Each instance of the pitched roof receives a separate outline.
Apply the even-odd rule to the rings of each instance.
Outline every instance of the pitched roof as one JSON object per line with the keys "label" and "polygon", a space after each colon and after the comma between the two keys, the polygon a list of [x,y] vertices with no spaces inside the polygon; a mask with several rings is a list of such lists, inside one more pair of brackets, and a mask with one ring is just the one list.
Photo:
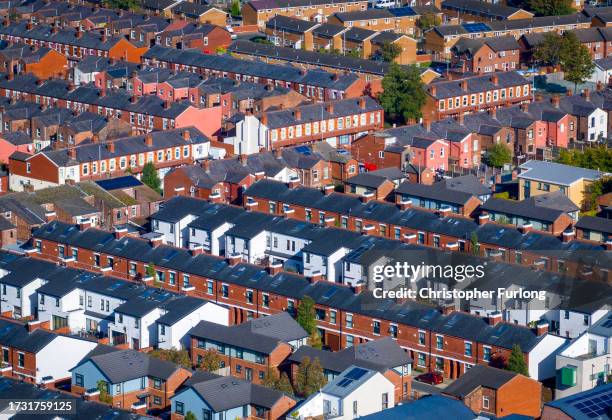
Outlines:
{"label": "pitched roof", "polygon": [[444,389],[443,393],[449,395],[457,397],[461,399],[466,397],[479,387],[483,387],[496,390],[518,375],[517,373],[510,371],[482,365],[479,364],[474,366],[458,379]]}
{"label": "pitched roof", "polygon": [[582,216],[578,221],[575,226],[575,227],[580,229],[601,232],[609,234],[612,233],[612,220],[600,217],[588,216]]}
{"label": "pitched roof", "polygon": [[517,177],[521,178],[553,183],[568,186],[582,179],[590,181],[594,181],[599,179],[604,175],[601,171],[576,167],[552,162],[530,160],[520,165],[521,171]]}

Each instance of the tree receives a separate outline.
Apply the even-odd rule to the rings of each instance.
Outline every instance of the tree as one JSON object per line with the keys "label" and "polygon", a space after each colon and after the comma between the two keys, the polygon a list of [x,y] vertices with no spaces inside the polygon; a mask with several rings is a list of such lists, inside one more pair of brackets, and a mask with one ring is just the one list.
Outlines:
{"label": "tree", "polygon": [[473,231],[470,238],[470,247],[472,254],[476,256],[480,255],[480,245],[478,241],[478,237],[476,232],[474,231]]}
{"label": "tree", "polygon": [[149,355],[156,358],[163,360],[169,361],[180,365],[188,369],[191,369],[191,361],[187,350],[180,350],[173,348],[171,349],[156,349],[150,352]]}
{"label": "tree", "polygon": [[545,32],[542,42],[537,45],[533,56],[534,60],[541,65],[557,66],[561,62],[562,46],[562,38],[557,32]]}
{"label": "tree", "polygon": [[391,122],[398,122],[403,123],[410,120],[417,121],[422,117],[421,110],[426,100],[426,95],[418,68],[415,66],[401,67],[395,63],[392,63],[388,72],[384,77],[382,82],[383,92],[379,97],[380,102],[384,109],[387,116]]}
{"label": "tree", "polygon": [[304,357],[299,365],[294,384],[294,387],[297,394],[305,398],[321,389],[325,385],[326,381],[324,373],[319,361],[317,357],[311,362],[310,357]]}
{"label": "tree", "polygon": [[215,372],[221,368],[221,360],[216,350],[212,349],[207,349],[201,356],[201,358],[198,362],[197,367],[198,369],[210,372]]}
{"label": "tree", "polygon": [[151,262],[146,266],[145,271],[145,276],[153,279],[153,283],[155,287],[161,287],[161,283],[159,282],[159,278],[155,269],[153,262]]}
{"label": "tree", "polygon": [[293,395],[294,391],[292,386],[286,373],[285,372],[281,373],[280,378],[275,369],[268,367],[262,383],[263,386],[270,388],[275,389],[289,395]]}
{"label": "tree", "polygon": [[104,7],[115,9],[119,9],[135,11],[139,10],[140,6],[138,0],[105,0],[101,3],[103,3]]}
{"label": "tree", "polygon": [[112,404],[112,396],[109,395],[108,388],[108,384],[107,382],[103,380],[99,380],[96,385],[99,392],[99,399],[100,401],[108,404]]}
{"label": "tree", "polygon": [[585,168],[599,170],[605,172],[612,172],[612,149],[605,146],[600,146],[598,147],[590,147],[583,150],[576,149],[572,150],[561,149],[558,159],[556,161],[563,164]]}
{"label": "tree", "polygon": [[230,13],[232,17],[237,17],[241,16],[241,12],[240,1],[238,0],[233,0],[230,7]]}
{"label": "tree", "polygon": [[596,213],[598,209],[597,200],[602,195],[612,192],[612,177],[604,177],[594,182],[588,191],[586,192],[584,202],[582,206],[584,210],[589,211]]}
{"label": "tree", "polygon": [[518,344],[514,344],[510,355],[507,361],[506,369],[526,376],[529,376],[527,364],[526,363],[521,349]]}
{"label": "tree", "polygon": [[318,330],[316,328],[310,335],[308,339],[308,342],[309,346],[319,349],[323,348],[322,347],[322,343],[321,336]]}
{"label": "tree", "polygon": [[382,59],[387,62],[393,62],[400,55],[402,51],[402,47],[395,43],[385,42],[381,47],[379,54]]}
{"label": "tree", "polygon": [[[574,92],[576,92],[577,85],[585,82],[592,74],[595,68],[595,65],[587,47],[579,43],[578,43],[577,47],[572,49],[563,55],[561,63],[561,68],[564,73],[564,79],[574,83]],[[575,35],[571,32],[567,32],[568,35],[575,38]]]}
{"label": "tree", "polygon": [[571,7],[572,0],[527,0],[524,6],[529,10],[538,16],[548,16],[565,15],[575,13],[575,9]]}
{"label": "tree", "polygon": [[197,418],[195,414],[191,411],[188,411],[185,416],[184,420],[197,420]]}
{"label": "tree", "polygon": [[422,15],[420,19],[418,19],[417,24],[417,25],[423,32],[429,29],[439,25],[441,24],[441,19],[435,14],[431,13],[427,13],[423,15]]}
{"label": "tree", "polygon": [[297,314],[297,321],[304,329],[309,335],[316,331],[315,303],[310,296],[305,296],[302,300],[298,307]]}
{"label": "tree", "polygon": [[510,163],[512,159],[512,152],[507,146],[502,143],[497,143],[487,150],[486,155],[486,161],[487,165],[494,167],[499,168],[503,167],[505,163]]}
{"label": "tree", "polygon": [[156,169],[152,162],[148,162],[143,166],[142,177],[142,182],[147,185],[154,190],[161,193],[161,181],[159,177]]}

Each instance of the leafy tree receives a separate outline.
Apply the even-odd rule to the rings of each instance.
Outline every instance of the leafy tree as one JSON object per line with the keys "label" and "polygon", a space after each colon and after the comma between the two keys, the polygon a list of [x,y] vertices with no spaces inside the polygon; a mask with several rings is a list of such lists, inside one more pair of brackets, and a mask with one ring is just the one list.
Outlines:
{"label": "leafy tree", "polygon": [[561,60],[562,50],[562,38],[557,32],[546,32],[541,43],[536,46],[533,59],[542,65],[546,65],[555,66],[559,64]]}
{"label": "leafy tree", "polygon": [[297,394],[303,397],[307,397],[312,394],[320,390],[325,385],[326,381],[324,373],[319,361],[317,357],[311,362],[310,357],[304,357],[301,362],[297,372],[294,384],[294,387]]}
{"label": "leafy tree", "polygon": [[105,0],[101,3],[103,3],[104,7],[115,9],[119,9],[135,11],[139,10],[140,6],[138,0]]}
{"label": "leafy tree", "polygon": [[100,401],[108,404],[112,404],[112,397],[113,396],[109,395],[108,388],[108,384],[107,382],[103,380],[99,380],[96,385],[99,392],[99,399]]}
{"label": "leafy tree", "polygon": [[594,212],[598,209],[597,203],[597,199],[601,196],[608,193],[612,192],[612,177],[604,177],[604,178],[597,180],[590,188],[586,193],[585,197],[585,201],[583,204],[583,208],[588,211],[592,211]]}
{"label": "leafy tree", "polygon": [[241,15],[241,11],[240,2],[239,0],[233,0],[230,7],[230,12],[231,16],[236,17],[242,16]]}
{"label": "leafy tree", "polygon": [[145,276],[153,279],[153,285],[156,287],[161,287],[161,283],[159,281],[159,276],[158,276],[154,266],[153,262],[150,262],[145,268]]}
{"label": "leafy tree", "polygon": [[402,50],[401,46],[395,43],[385,42],[381,47],[379,54],[382,59],[387,62],[393,62],[401,54]]}
{"label": "leafy tree", "polygon": [[572,0],[527,0],[524,5],[526,8],[538,16],[546,16],[565,15],[574,13],[576,11],[571,7]]}
{"label": "leafy tree", "polygon": [[[585,82],[591,75],[595,69],[595,65],[587,47],[578,43],[577,47],[571,49],[572,53],[567,52],[562,59],[561,68],[564,73],[564,79],[574,83],[574,92],[576,91],[577,85]],[[575,38],[574,34],[570,32],[566,33]]]}
{"label": "leafy tree", "polygon": [[471,233],[470,242],[470,247],[472,254],[476,256],[480,255],[480,245],[478,241],[478,237],[476,232],[475,231]]}
{"label": "leafy tree", "polygon": [[526,363],[521,349],[518,344],[514,344],[510,355],[507,361],[506,369],[526,376],[529,376],[527,364]]}
{"label": "leafy tree", "polygon": [[143,166],[142,177],[142,182],[147,185],[154,190],[161,193],[161,181],[159,177],[156,169],[152,162],[148,162]]}
{"label": "leafy tree", "polygon": [[417,25],[421,31],[425,31],[441,24],[441,19],[435,14],[431,13],[427,13],[423,15],[422,15],[420,19],[417,21]]}
{"label": "leafy tree", "polygon": [[605,146],[601,146],[597,147],[590,147],[583,150],[568,150],[562,149],[557,160],[558,163],[590,169],[594,169],[606,172],[612,172],[612,148],[608,148]]}
{"label": "leafy tree", "polygon": [[318,330],[316,328],[310,335],[308,339],[308,344],[312,347],[320,349],[322,348],[322,343],[321,336]]}
{"label": "leafy tree", "polygon": [[180,365],[186,368],[191,369],[191,361],[187,350],[180,350],[173,348],[171,349],[156,349],[150,352],[149,355],[156,358],[163,360],[169,361]]}
{"label": "leafy tree", "polygon": [[415,66],[410,66],[404,68],[392,62],[389,72],[384,77],[382,83],[383,91],[379,97],[380,102],[384,109],[387,117],[392,122],[398,122],[403,123],[411,120],[415,121],[419,120],[422,116],[421,110],[426,100],[426,95],[418,68]]}
{"label": "leafy tree", "polygon": [[293,396],[294,391],[292,386],[286,373],[285,372],[281,373],[280,378],[275,370],[269,367],[267,370],[262,383],[266,387],[274,389]]}
{"label": "leafy tree", "polygon": [[185,416],[184,420],[197,420],[197,418],[195,414],[191,411],[188,411]]}
{"label": "leafy tree", "polygon": [[298,307],[297,314],[297,321],[306,331],[309,335],[316,331],[316,327],[315,304],[314,300],[310,296],[305,296],[302,300]]}
{"label": "leafy tree", "polygon": [[221,360],[216,350],[212,349],[208,349],[203,353],[200,361],[197,366],[198,369],[210,372],[215,372],[221,368]]}
{"label": "leafy tree", "polygon": [[502,168],[504,164],[511,162],[512,158],[512,152],[507,146],[502,143],[497,143],[487,150],[486,157],[486,161],[487,165],[498,168]]}

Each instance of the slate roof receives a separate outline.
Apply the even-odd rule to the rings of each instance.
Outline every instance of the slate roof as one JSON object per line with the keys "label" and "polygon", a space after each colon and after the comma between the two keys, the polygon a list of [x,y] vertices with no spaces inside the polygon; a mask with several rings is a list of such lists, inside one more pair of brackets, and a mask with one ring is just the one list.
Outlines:
{"label": "slate roof", "polygon": [[302,34],[306,32],[310,31],[318,25],[318,23],[304,20],[297,18],[280,15],[276,15],[269,20],[266,24],[266,28],[274,30],[290,32],[297,34]]}
{"label": "slate roof", "polygon": [[364,343],[335,352],[318,349],[308,346],[301,346],[289,357],[289,361],[296,363],[301,363],[304,357],[308,357],[312,360],[318,358],[322,368],[328,371],[339,373],[343,371],[352,365],[374,370],[384,373],[385,371],[411,363],[412,359],[392,338],[386,337]]}
{"label": "slate roof", "polygon": [[0,344],[8,347],[12,347],[25,352],[32,353],[36,353],[48,345],[57,335],[51,332],[45,330],[39,329],[32,332],[28,332],[25,325],[6,320],[0,320]]}
{"label": "slate roof", "polygon": [[216,412],[220,412],[249,405],[253,405],[269,409],[273,408],[276,403],[285,395],[276,390],[259,385],[240,379],[230,376],[222,376],[197,375],[204,380],[196,383],[192,378],[189,382],[192,389]]}
{"label": "slate roof", "polygon": [[499,198],[491,198],[481,205],[482,210],[495,213],[500,213],[553,223],[563,214],[578,211],[578,208],[568,198],[561,194],[554,193],[538,200],[537,197],[531,197],[521,201],[517,201]]}
{"label": "slate roof", "polygon": [[[327,4],[331,4],[329,0],[252,0],[247,3],[255,10],[269,9],[294,7],[311,6],[322,5]],[[349,0],[339,0],[334,3],[349,3]]]}
{"label": "slate roof", "polygon": [[447,187],[446,183],[442,182],[437,182],[431,185],[420,184],[412,183],[405,181],[396,189],[396,193],[436,200],[442,202],[446,202],[458,205],[465,205],[470,198],[474,195],[467,192],[452,189]]}
{"label": "slate roof", "polygon": [[575,227],[580,229],[601,232],[605,233],[610,234],[612,233],[612,219],[608,219],[600,217],[588,216],[582,216],[578,221],[575,226]]}
{"label": "slate roof", "polygon": [[106,353],[91,355],[80,361],[71,371],[76,369],[90,360],[112,384],[115,384],[147,376],[154,377],[166,380],[172,376],[180,367],[176,364],[149,356],[144,353],[129,349],[125,350],[117,350]]}
{"label": "slate roof", "polygon": [[239,325],[229,326],[225,326],[206,321],[201,321],[189,331],[189,335],[193,337],[208,339],[223,344],[230,345],[255,351],[266,354],[272,353],[278,346],[282,342],[288,342],[300,339],[306,338],[308,335],[304,329],[286,312],[281,313],[261,318],[254,319]]}
{"label": "slate roof", "polygon": [[596,170],[581,168],[552,162],[549,162],[531,160],[520,165],[519,167],[521,171],[517,177],[521,178],[568,186],[581,179],[594,181],[600,178],[605,174]]}
{"label": "slate roof", "polygon": [[474,371],[471,369],[443,390],[444,394],[456,397],[463,399],[480,387],[497,390],[502,386],[518,375],[517,373],[510,371],[482,365],[474,365]]}
{"label": "slate roof", "polygon": [[451,418],[455,420],[473,420],[475,415],[464,403],[452,398],[437,395],[433,395],[426,398],[422,398],[405,404],[400,405],[368,415],[360,417],[363,420],[419,420],[425,418]]}
{"label": "slate roof", "polygon": [[475,0],[444,0],[441,4],[442,9],[474,14],[480,16],[494,18],[500,20],[508,19],[513,15],[520,11],[526,12],[524,10],[499,4],[486,3]]}
{"label": "slate roof", "polygon": [[[235,40],[228,49],[229,52],[242,53],[258,57],[281,59],[281,60],[298,63],[315,65],[330,68],[345,70],[358,73],[368,73],[378,75],[383,75],[387,73],[389,68],[389,64],[385,62],[349,57],[333,54],[299,50],[287,47],[280,47],[243,40]],[[359,30],[359,28],[351,28],[352,30],[346,31],[344,36],[348,39],[355,38],[359,32],[367,35],[367,37],[374,35],[377,32],[365,30]],[[349,76],[356,77],[356,75],[350,75]]]}
{"label": "slate roof", "polygon": [[379,175],[365,172],[354,176],[345,180],[345,183],[349,185],[354,185],[363,186],[367,188],[371,188],[376,189],[382,186],[388,180],[386,177]]}

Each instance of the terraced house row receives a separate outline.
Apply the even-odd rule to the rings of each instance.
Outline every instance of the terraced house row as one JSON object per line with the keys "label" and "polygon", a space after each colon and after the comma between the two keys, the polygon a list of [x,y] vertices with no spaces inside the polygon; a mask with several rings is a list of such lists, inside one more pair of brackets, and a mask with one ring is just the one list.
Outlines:
{"label": "terraced house row", "polygon": [[543,364],[566,340],[547,333],[545,328],[540,328],[537,332],[529,328],[501,322],[495,316],[488,320],[461,312],[444,314],[433,307],[414,302],[397,303],[389,299],[373,299],[370,292],[355,293],[353,289],[334,283],[283,272],[272,274],[263,267],[242,263],[227,262],[222,258],[201,254],[201,249],[188,250],[164,245],[157,240],[149,241],[91,228],[84,228],[53,221],[34,232],[32,246],[28,253],[33,257],[62,262],[71,267],[99,271],[103,270],[109,275],[140,281],[151,281],[146,275],[146,265],[152,265],[159,275],[164,275],[166,279],[161,284],[164,288],[200,296],[231,308],[230,316],[232,323],[241,323],[245,320],[283,311],[294,313],[305,295],[312,297],[316,303],[318,326],[326,343],[336,350],[385,336],[393,337],[413,358],[415,367],[437,369],[454,378],[475,364],[488,364],[499,358],[508,357],[513,343],[520,346],[529,365],[531,378],[544,378],[554,376],[554,370]]}
{"label": "terraced house row", "polygon": [[338,74],[327,71],[315,70],[309,71],[290,66],[243,60],[229,56],[209,55],[193,51],[184,51],[154,46],[143,55],[143,65],[166,68],[176,71],[187,71],[199,74],[206,77],[217,76],[238,80],[277,86],[291,88],[303,94],[308,98],[317,101],[325,101],[360,96],[366,87],[366,81],[355,74]]}
{"label": "terraced house row", "polygon": [[176,102],[166,101],[156,95],[145,95],[139,96],[133,95],[125,90],[119,90],[108,92],[91,84],[77,87],[70,81],[60,79],[46,80],[41,80],[30,74],[17,75],[9,74],[0,78],[0,96],[11,98],[15,101],[25,101],[38,104],[42,106],[53,106],[67,109],[80,113],[89,111],[106,117],[120,119],[130,124],[137,132],[142,134],[155,130],[164,130],[194,126],[208,136],[215,137],[221,126],[221,119],[222,111],[220,106],[204,108],[195,106],[187,101]]}

